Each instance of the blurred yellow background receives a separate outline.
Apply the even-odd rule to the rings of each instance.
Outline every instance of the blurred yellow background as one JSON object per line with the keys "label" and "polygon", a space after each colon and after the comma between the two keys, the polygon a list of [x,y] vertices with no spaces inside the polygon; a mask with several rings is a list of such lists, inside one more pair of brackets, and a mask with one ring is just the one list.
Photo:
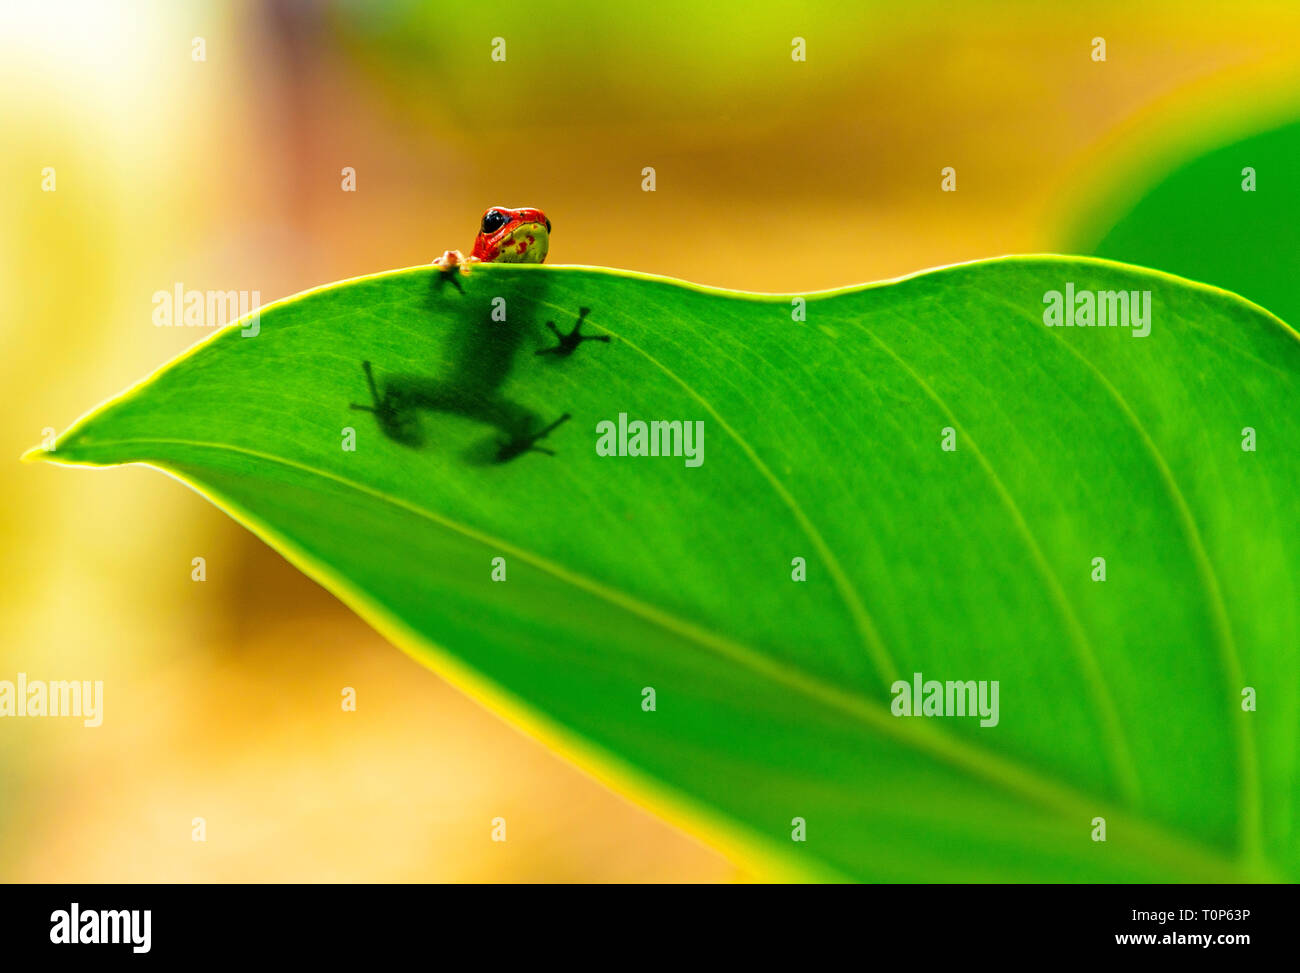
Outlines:
{"label": "blurred yellow background", "polygon": [[[554,222],[550,262],[611,265],[751,290],[796,291],[860,282],[991,255],[1059,249],[1064,214],[1109,166],[1124,167],[1176,140],[1189,118],[1242,126],[1300,90],[1300,3],[935,3],[535,4],[64,2],[10,0],[0,7],[0,287],[7,417],[1,466],[0,679],[104,679],[105,720],[96,730],[72,720],[0,719],[0,879],[14,881],[723,881],[761,878],[597,784],[421,668],[180,483],[144,469],[81,471],[18,464],[17,455],[210,332],[152,325],[152,294],[174,288],[257,290],[265,302],[335,279],[426,262],[447,247],[470,248],[479,215],[490,204],[542,206]],[[958,192],[939,192],[942,167],[956,167]],[[509,841],[488,840],[495,816],[508,819]],[[340,711],[343,686],[357,688],[358,712]],[[207,558],[207,582],[190,580],[192,557]],[[642,192],[642,167],[656,167],[657,192]],[[207,842],[191,841],[192,818],[206,818]],[[806,38],[807,61],[791,60],[792,38]],[[1093,37],[1106,38],[1107,61],[1091,60]],[[356,169],[356,192],[342,192],[342,169]],[[494,37],[505,38],[506,61],[490,59]],[[41,191],[45,167],[56,170],[56,191]]]}

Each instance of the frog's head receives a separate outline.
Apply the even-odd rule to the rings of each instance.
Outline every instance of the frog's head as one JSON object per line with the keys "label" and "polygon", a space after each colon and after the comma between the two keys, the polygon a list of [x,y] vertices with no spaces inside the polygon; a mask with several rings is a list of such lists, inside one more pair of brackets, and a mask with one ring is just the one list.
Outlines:
{"label": "frog's head", "polygon": [[479,260],[512,263],[543,263],[549,247],[550,222],[540,209],[532,208],[511,209],[494,205],[484,213],[472,253]]}

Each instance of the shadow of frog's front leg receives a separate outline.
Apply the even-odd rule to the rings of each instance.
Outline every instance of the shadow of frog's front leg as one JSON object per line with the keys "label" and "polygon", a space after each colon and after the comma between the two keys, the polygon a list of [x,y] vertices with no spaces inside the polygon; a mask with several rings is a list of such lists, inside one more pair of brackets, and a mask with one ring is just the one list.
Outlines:
{"label": "shadow of frog's front leg", "polygon": [[547,321],[546,326],[555,336],[558,342],[556,346],[535,351],[535,355],[553,355],[557,357],[569,357],[582,341],[599,341],[607,343],[611,340],[609,335],[582,335],[580,331],[584,319],[590,312],[589,308],[581,307],[579,311],[578,319],[573,328],[568,334],[562,334],[553,321]]}

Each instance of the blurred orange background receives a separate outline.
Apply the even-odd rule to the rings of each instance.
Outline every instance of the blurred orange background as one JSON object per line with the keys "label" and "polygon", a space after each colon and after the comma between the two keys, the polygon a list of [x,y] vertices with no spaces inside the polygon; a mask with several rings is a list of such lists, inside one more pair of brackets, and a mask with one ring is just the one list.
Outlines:
{"label": "blurred orange background", "polygon": [[[1244,129],[1300,91],[1300,4],[1273,2],[947,3],[522,4],[89,2],[8,2],[0,10],[0,213],[7,463],[1,463],[0,679],[103,679],[106,716],[97,730],[76,720],[0,719],[0,880],[22,881],[726,881],[762,878],[596,783],[390,646],[270,550],[178,483],[147,469],[78,471],[17,463],[18,454],[210,332],[153,326],[151,294],[172,288],[258,290],[264,302],[340,278],[426,262],[447,247],[470,248],[479,215],[490,204],[542,206],[554,222],[550,262],[617,266],[749,290],[800,291],[891,277],[950,262],[1062,248],[1063,220],[1107,172],[1127,172],[1185,138],[1189,119]],[[958,192],[939,192],[942,167],[957,169]],[[509,841],[490,842],[491,819],[508,819]],[[358,712],[340,710],[342,687],[357,688]],[[194,556],[207,558],[207,582],[190,580]],[[641,191],[643,166],[656,168],[657,191]],[[192,818],[206,819],[207,841],[191,841]],[[792,38],[806,39],[807,61],[792,61]],[[1105,63],[1090,59],[1095,36],[1107,42]],[[342,191],[344,166],[356,169],[356,192]],[[55,168],[57,191],[41,191],[44,168]],[[505,38],[506,61],[490,59],[494,37]]]}

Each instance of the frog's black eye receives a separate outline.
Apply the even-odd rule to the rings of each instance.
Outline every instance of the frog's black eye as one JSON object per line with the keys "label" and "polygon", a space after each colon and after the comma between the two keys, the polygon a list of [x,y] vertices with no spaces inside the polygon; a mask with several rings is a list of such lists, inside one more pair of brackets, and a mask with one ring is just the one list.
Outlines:
{"label": "frog's black eye", "polygon": [[509,222],[509,217],[498,209],[490,209],[484,216],[482,222],[481,229],[483,233],[494,233]]}
{"label": "frog's black eye", "polygon": [[552,233],[551,232],[551,222],[548,218],[545,223],[548,234]]}

